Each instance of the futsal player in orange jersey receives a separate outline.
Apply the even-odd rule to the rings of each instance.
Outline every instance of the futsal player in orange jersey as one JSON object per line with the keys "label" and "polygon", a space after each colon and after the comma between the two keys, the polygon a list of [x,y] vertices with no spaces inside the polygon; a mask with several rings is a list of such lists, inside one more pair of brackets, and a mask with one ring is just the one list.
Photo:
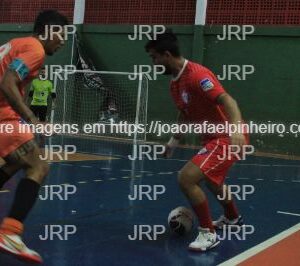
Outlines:
{"label": "futsal player in orange jersey", "polygon": [[[219,242],[215,229],[221,229],[226,226],[242,226],[242,219],[233,200],[229,198],[228,192],[224,183],[226,174],[234,162],[238,160],[238,156],[230,155],[229,150],[231,149],[230,145],[238,145],[234,147],[241,147],[248,142],[248,137],[240,132],[236,132],[230,136],[225,131],[212,134],[202,134],[202,141],[203,147],[181,170],[178,178],[179,186],[189,201],[199,221],[199,233],[196,239],[189,245],[189,249],[196,251],[204,251],[217,246]],[[173,32],[169,30],[158,36],[156,40],[150,40],[146,45],[146,50],[152,59],[154,64],[165,66],[165,73],[173,76],[170,85],[170,93],[179,111],[178,123],[205,123],[225,125],[227,122],[238,126],[242,121],[241,113],[236,102],[224,89],[213,73],[208,69],[201,65],[190,61],[181,56],[177,39]],[[224,199],[219,201],[224,209],[224,214],[217,221],[213,222],[211,217],[207,199],[199,181],[204,181],[208,188],[212,191],[215,196],[219,196]],[[171,156],[170,150],[177,145],[181,136],[176,135],[172,137],[167,145],[167,155]]]}
{"label": "futsal player in orange jersey", "polygon": [[4,184],[11,177],[22,168],[25,172],[25,176],[19,183],[16,189],[15,197],[11,209],[0,225],[0,250],[13,254],[22,259],[32,262],[41,263],[42,259],[38,253],[26,247],[21,238],[23,231],[23,223],[28,214],[36,202],[41,184],[48,173],[49,169],[48,163],[39,159],[40,151],[32,133],[19,133],[19,127],[20,123],[26,123],[37,124],[38,120],[26,104],[23,98],[25,87],[31,80],[37,76],[43,64],[46,55],[52,55],[64,44],[63,35],[53,34],[45,34],[50,25],[57,25],[64,26],[68,24],[67,18],[63,15],[54,10],[44,10],[37,17],[34,24],[33,35],[28,37],[12,39],[0,47],[0,124],[10,124],[13,128],[13,132],[0,132],[0,156],[5,160],[5,164],[0,169],[0,190]]}

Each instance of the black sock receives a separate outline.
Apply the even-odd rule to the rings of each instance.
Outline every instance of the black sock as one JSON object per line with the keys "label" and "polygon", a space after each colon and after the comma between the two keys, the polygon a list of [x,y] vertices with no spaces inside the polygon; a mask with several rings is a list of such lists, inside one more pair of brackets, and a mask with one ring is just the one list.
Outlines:
{"label": "black sock", "polygon": [[5,173],[1,167],[0,170],[0,189],[2,189],[2,188],[7,181],[12,177],[6,173],[6,171]]}
{"label": "black sock", "polygon": [[40,185],[36,182],[31,179],[27,178],[23,178],[18,185],[15,195],[14,201],[9,214],[8,217],[13,218],[21,222],[23,222],[32,208],[35,203],[39,193]]}

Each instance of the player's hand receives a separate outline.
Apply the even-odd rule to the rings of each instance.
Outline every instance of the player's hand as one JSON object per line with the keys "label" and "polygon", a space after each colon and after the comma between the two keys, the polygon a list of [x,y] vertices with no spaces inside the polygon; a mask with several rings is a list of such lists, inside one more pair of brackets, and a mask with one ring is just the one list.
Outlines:
{"label": "player's hand", "polygon": [[241,133],[237,132],[238,133],[234,133],[230,136],[231,144],[232,145],[237,147],[238,145],[241,149],[242,146],[246,144],[245,136]]}
{"label": "player's hand", "polygon": [[172,147],[174,148],[170,147],[167,143],[165,146],[165,152],[163,153],[163,157],[169,159],[167,158],[171,158],[174,152],[174,149],[176,148]]}
{"label": "player's hand", "polygon": [[172,137],[171,138],[167,144],[165,146],[165,152],[163,154],[164,157],[167,158],[171,158],[177,145],[179,144],[179,139]]}

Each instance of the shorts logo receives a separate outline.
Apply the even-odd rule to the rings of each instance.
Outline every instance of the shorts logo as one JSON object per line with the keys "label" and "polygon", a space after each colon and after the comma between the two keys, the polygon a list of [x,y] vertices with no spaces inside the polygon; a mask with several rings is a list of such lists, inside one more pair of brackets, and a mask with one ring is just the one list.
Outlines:
{"label": "shorts logo", "polygon": [[187,104],[189,101],[189,96],[187,92],[185,91],[183,91],[181,96],[184,103]]}
{"label": "shorts logo", "polygon": [[200,81],[200,85],[203,91],[205,91],[205,92],[209,90],[214,88],[214,84],[213,83],[210,79],[206,78],[207,79],[204,79]]}
{"label": "shorts logo", "polygon": [[206,148],[203,148],[197,153],[201,155],[202,154],[204,154],[208,152]]}

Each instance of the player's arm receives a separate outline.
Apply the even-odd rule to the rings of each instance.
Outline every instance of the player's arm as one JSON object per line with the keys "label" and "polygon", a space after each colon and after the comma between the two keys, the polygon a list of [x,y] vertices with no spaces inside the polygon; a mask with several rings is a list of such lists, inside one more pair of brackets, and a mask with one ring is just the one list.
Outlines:
{"label": "player's arm", "polygon": [[[185,116],[183,112],[182,111],[178,111],[177,118],[177,124],[180,124],[185,122]],[[183,136],[181,133],[177,133],[179,134],[175,134],[174,133],[173,138],[179,141]]]}
{"label": "player's arm", "polygon": [[18,85],[20,81],[18,76],[15,71],[11,70],[7,70],[4,75],[0,83],[0,89],[6,99],[13,109],[26,121],[30,123],[37,123],[38,121],[34,114],[33,113],[25,103],[19,91],[18,86]]}
{"label": "player's arm", "polygon": [[[224,105],[223,106],[226,113],[230,124],[234,124],[237,126],[242,123],[242,118],[240,110],[237,103],[230,95],[226,93],[222,93],[217,99],[218,104]],[[235,132],[230,136],[231,140],[231,144],[233,145],[237,145],[241,146],[245,144],[245,138],[243,134],[238,132]]]}
{"label": "player's arm", "polygon": [[[210,100],[212,104],[219,105],[223,106],[227,116],[229,123],[239,125],[242,121],[241,113],[238,106],[236,101],[227,93],[222,86],[218,81],[211,73],[207,73],[207,71],[203,71],[205,72],[196,73],[194,78],[196,87],[195,85],[196,93],[199,89],[203,91],[202,92],[203,96]],[[243,134],[236,132],[230,136],[232,145],[237,145],[242,146],[245,142],[245,138]]]}
{"label": "player's arm", "polygon": [[[164,157],[169,158],[171,157],[175,149],[178,145],[180,140],[183,136],[182,134],[178,133],[173,135],[165,146],[165,150]],[[177,124],[180,124],[184,122],[185,120],[185,116],[183,112],[181,111],[179,111],[177,117]]]}
{"label": "player's arm", "polygon": [[45,55],[44,50],[37,44],[35,40],[31,41],[21,46],[17,49],[16,57],[12,61],[8,67],[0,83],[0,89],[7,101],[11,106],[17,114],[18,113],[27,123],[38,123],[38,120],[30,109],[26,104],[23,97],[20,92],[18,86],[27,78],[30,73],[34,76],[38,73],[38,69],[42,66]]}

